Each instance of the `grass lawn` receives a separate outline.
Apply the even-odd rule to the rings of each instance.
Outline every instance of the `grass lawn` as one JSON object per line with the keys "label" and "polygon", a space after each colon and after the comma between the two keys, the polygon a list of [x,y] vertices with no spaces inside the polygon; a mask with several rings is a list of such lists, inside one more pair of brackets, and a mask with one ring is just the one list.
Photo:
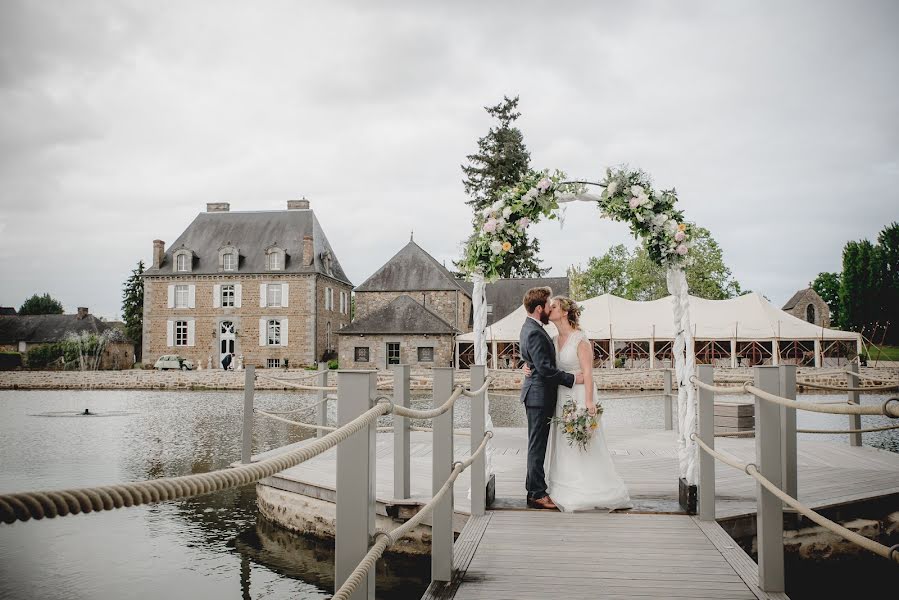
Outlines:
{"label": "grass lawn", "polygon": [[882,360],[899,361],[899,347],[895,346],[880,346],[878,347],[868,346],[869,357],[869,361]]}

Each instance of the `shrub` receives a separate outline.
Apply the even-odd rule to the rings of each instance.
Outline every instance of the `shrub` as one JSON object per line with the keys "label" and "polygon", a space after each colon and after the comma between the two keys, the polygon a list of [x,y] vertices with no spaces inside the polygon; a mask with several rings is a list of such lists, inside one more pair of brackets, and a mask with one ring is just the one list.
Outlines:
{"label": "shrub", "polygon": [[42,369],[64,356],[65,350],[62,344],[46,344],[32,347],[27,353],[27,367],[34,369]]}
{"label": "shrub", "polygon": [[12,370],[22,366],[22,354],[19,352],[0,352],[0,370]]}
{"label": "shrub", "polygon": [[339,368],[338,361],[339,360],[333,359],[328,361],[328,367],[330,370],[334,370]]}

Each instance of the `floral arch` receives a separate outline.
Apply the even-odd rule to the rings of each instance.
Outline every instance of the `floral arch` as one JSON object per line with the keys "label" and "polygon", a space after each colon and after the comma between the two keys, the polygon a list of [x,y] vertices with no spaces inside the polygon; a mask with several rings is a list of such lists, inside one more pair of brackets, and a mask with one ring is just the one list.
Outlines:
{"label": "floral arch", "polygon": [[[678,427],[677,442],[680,474],[690,485],[697,482],[697,447],[689,437],[696,424],[695,393],[688,380],[695,368],[685,268],[690,264],[691,225],[685,222],[682,211],[676,209],[677,197],[675,190],[654,190],[650,178],[642,171],[617,168],[607,170],[605,179],[598,183],[566,181],[563,172],[531,171],[516,185],[502,190],[493,205],[475,214],[474,231],[466,245],[462,266],[474,282],[473,303],[476,365],[486,365],[486,310],[485,283],[498,278],[498,271],[508,256],[525,245],[527,227],[543,219],[558,219],[561,204],[575,201],[594,202],[604,217],[627,223],[633,235],[641,240],[651,259],[666,268],[668,292],[673,296],[673,318],[677,335],[673,345],[676,378],[678,383]],[[589,193],[586,185],[599,186],[603,191],[598,194]]]}

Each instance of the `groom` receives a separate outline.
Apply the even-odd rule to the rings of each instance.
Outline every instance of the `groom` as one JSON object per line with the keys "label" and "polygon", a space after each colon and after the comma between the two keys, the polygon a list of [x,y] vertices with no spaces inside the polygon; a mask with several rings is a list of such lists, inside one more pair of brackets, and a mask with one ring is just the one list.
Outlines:
{"label": "groom", "polygon": [[556,405],[558,386],[572,387],[576,383],[583,383],[583,375],[574,375],[557,369],[554,344],[543,326],[549,322],[551,289],[547,287],[538,287],[527,290],[522,301],[528,316],[520,332],[520,346],[521,356],[531,369],[531,375],[525,378],[522,386],[521,399],[525,406],[528,423],[528,445],[526,487],[528,507],[542,509],[557,509],[556,505],[547,494],[544,470],[544,463],[550,427],[550,420],[554,413]]}

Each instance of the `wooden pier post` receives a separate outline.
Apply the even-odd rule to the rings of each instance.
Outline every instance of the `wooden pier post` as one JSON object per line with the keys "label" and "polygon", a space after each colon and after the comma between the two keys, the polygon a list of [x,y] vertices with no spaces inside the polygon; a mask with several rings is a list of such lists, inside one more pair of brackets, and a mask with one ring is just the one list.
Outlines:
{"label": "wooden pier post", "polygon": [[[410,495],[410,419],[395,414],[393,418],[394,434],[394,447],[393,451],[394,465],[394,499],[408,499]],[[410,404],[410,366],[406,364],[392,366],[394,377],[394,390],[393,399],[394,405],[408,408]]]}
{"label": "wooden pier post", "polygon": [[[344,584],[368,551],[375,528],[375,422],[337,445],[335,564],[335,592]],[[373,407],[376,390],[376,372],[341,370],[338,374],[338,426],[343,426]],[[364,581],[349,598],[353,600],[373,600],[375,591],[375,572],[371,570]]]}
{"label": "wooden pier post", "polygon": [[[325,400],[328,393],[326,390],[317,390],[316,397],[319,403],[316,408],[316,414],[315,421],[317,425],[323,426],[327,426],[328,404]],[[315,385],[321,387],[327,387],[328,383],[328,362],[319,362],[317,367],[320,375],[314,378]],[[328,433],[320,428],[315,435],[318,437],[322,437]]]}
{"label": "wooden pier post", "polygon": [[[486,510],[487,477],[486,472],[486,459],[485,454],[481,454],[470,466],[471,516],[475,517],[484,515]],[[486,391],[471,398],[470,434],[471,454],[475,452],[480,445],[486,432]],[[483,384],[486,378],[486,365],[473,365],[470,369],[470,386],[472,390],[479,389]]]}
{"label": "wooden pier post", "polygon": [[[715,458],[702,450],[699,454],[699,467],[700,471],[698,507],[699,519],[705,521],[714,521],[716,516],[715,497]],[[714,413],[715,393],[699,387],[698,392],[698,419],[699,437],[706,444],[714,450]],[[714,379],[714,367],[710,365],[696,365],[697,380],[712,386]]]}
{"label": "wooden pier post", "polygon": [[[452,575],[453,545],[454,541],[452,524],[453,514],[453,494],[449,493],[435,506],[432,516],[431,568],[432,581],[451,581]],[[453,460],[453,408],[432,420],[433,433],[432,464],[432,494],[436,494],[444,484],[451,473]],[[453,392],[454,368],[433,368],[433,408],[443,405]]]}
{"label": "wooden pier post", "polygon": [[252,458],[254,409],[255,365],[249,365],[245,367],[245,388],[243,412],[241,462],[244,464],[249,464]]}
{"label": "wooden pier post", "polygon": [[[783,502],[757,482],[756,486],[757,500],[757,536],[759,585],[762,590],[768,592],[784,592]],[[783,456],[781,438],[782,434],[780,405],[755,397],[756,426],[756,462],[760,473],[777,487],[782,489],[782,464]],[[775,366],[754,367],[754,385],[760,389],[778,396],[781,389],[779,367]]]}
{"label": "wooden pier post", "polygon": [[[859,371],[859,366],[857,361],[851,361],[848,367],[847,382],[847,387],[860,387],[860,379],[857,374]],[[861,429],[861,415],[849,415],[849,429]],[[862,444],[862,433],[850,433],[849,438],[850,446],[860,447]],[[860,392],[848,391],[848,402],[853,405],[860,405]]]}
{"label": "wooden pier post", "polygon": [[664,396],[664,418],[665,430],[673,430],[673,408],[674,398],[672,395],[672,387],[673,373],[671,369],[664,369],[663,372]]}
{"label": "wooden pier post", "polygon": [[[781,406],[781,417],[783,452],[783,491],[794,498],[798,498],[797,439],[796,422],[797,416],[795,408]],[[792,400],[796,400],[796,383],[797,365],[781,365],[780,370],[780,390],[779,395]]]}

